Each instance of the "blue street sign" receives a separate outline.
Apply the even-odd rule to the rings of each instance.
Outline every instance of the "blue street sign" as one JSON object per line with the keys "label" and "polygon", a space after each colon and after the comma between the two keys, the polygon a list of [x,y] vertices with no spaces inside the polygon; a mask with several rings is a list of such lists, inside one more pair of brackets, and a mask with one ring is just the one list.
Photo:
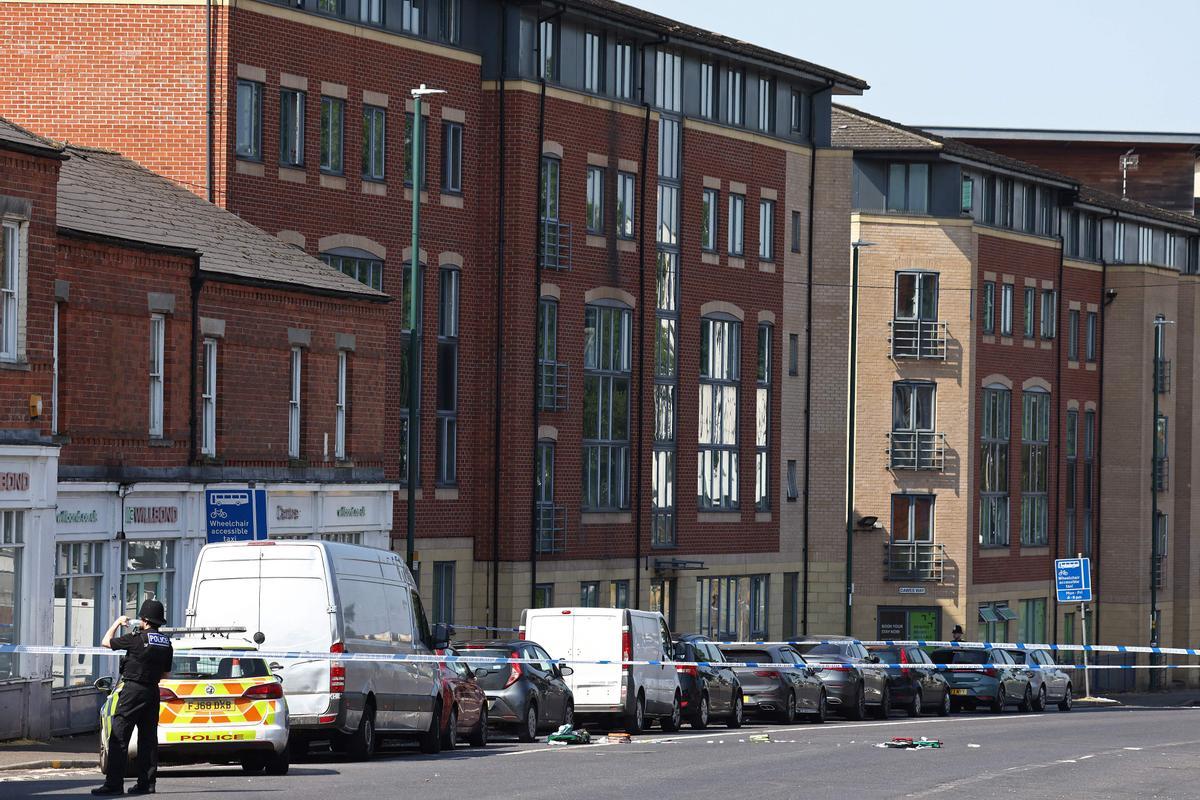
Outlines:
{"label": "blue street sign", "polygon": [[1057,599],[1059,603],[1080,603],[1093,601],[1089,558],[1074,558],[1072,559],[1056,559],[1055,564],[1055,571]]}
{"label": "blue street sign", "polygon": [[267,538],[267,510],[266,491],[262,489],[210,489],[205,492],[206,531],[208,543],[247,541]]}

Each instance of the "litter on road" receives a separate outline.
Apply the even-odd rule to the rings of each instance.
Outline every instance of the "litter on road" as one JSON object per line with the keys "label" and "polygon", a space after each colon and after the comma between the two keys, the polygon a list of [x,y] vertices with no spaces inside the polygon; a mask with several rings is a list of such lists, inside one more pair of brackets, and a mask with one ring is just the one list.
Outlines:
{"label": "litter on road", "polygon": [[556,731],[547,737],[547,744],[552,745],[561,745],[588,744],[592,741],[590,735],[586,729],[575,729],[569,724],[564,724]]}

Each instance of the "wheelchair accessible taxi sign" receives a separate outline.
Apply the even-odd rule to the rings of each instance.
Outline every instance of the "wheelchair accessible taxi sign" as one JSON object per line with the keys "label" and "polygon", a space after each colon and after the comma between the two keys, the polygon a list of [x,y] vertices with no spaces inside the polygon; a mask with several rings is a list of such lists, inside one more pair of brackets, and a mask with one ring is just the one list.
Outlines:
{"label": "wheelchair accessible taxi sign", "polygon": [[267,538],[267,508],[266,491],[262,489],[210,489],[205,492],[206,527],[207,543],[215,543],[259,540]]}
{"label": "wheelchair accessible taxi sign", "polygon": [[1081,603],[1093,601],[1089,558],[1074,558],[1072,559],[1056,559],[1055,564],[1057,602],[1062,603]]}

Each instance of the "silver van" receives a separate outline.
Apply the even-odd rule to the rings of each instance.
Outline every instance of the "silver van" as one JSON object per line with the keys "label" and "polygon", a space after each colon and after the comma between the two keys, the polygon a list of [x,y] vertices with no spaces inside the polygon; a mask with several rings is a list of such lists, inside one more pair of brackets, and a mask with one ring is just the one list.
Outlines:
{"label": "silver van", "polygon": [[[264,635],[263,651],[381,654],[428,654],[445,647],[452,632],[445,624],[429,628],[411,573],[397,554],[367,547],[320,541],[262,541],[205,545],[199,554],[186,613],[188,627],[239,626]],[[290,712],[292,755],[302,755],[313,740],[327,740],[356,759],[370,759],[381,735],[414,738],[425,753],[440,751],[442,719],[438,671],[435,663],[319,659],[278,659],[270,668],[282,678]]]}

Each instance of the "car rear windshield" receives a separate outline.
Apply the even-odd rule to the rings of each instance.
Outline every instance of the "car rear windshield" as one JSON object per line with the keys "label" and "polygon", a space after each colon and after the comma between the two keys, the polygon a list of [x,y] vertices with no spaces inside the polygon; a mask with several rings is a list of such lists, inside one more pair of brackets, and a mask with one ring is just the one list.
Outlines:
{"label": "car rear windshield", "polygon": [[825,644],[803,645],[796,646],[800,653],[807,656],[817,656],[826,655],[842,657],[849,657],[850,650],[848,645],[843,645],[824,643]]}
{"label": "car rear windshield", "polygon": [[730,662],[739,663],[771,663],[775,661],[768,651],[762,650],[723,650],[726,657]]}
{"label": "car rear windshield", "polygon": [[[492,658],[505,659],[509,658],[513,650],[501,648],[473,648],[468,646],[458,650],[456,654],[463,657],[476,658],[481,658],[485,657]],[[468,662],[472,667],[481,666],[486,666],[486,662],[479,662],[474,661]]]}
{"label": "car rear windshield", "polygon": [[1014,650],[1009,652],[1009,654],[1015,663],[1019,664],[1023,664],[1027,663],[1027,652]]}
{"label": "car rear windshield", "polygon": [[213,656],[193,656],[177,651],[174,655],[169,677],[177,679],[232,679],[266,677],[270,674],[266,664],[262,658],[249,658],[238,656],[219,657]]}
{"label": "car rear windshield", "polygon": [[979,650],[942,650],[931,653],[931,660],[937,664],[984,664],[989,662],[989,652]]}
{"label": "car rear windshield", "polygon": [[868,651],[873,655],[877,655],[882,663],[895,664],[901,663],[900,658],[900,651],[896,649],[875,649]]}

